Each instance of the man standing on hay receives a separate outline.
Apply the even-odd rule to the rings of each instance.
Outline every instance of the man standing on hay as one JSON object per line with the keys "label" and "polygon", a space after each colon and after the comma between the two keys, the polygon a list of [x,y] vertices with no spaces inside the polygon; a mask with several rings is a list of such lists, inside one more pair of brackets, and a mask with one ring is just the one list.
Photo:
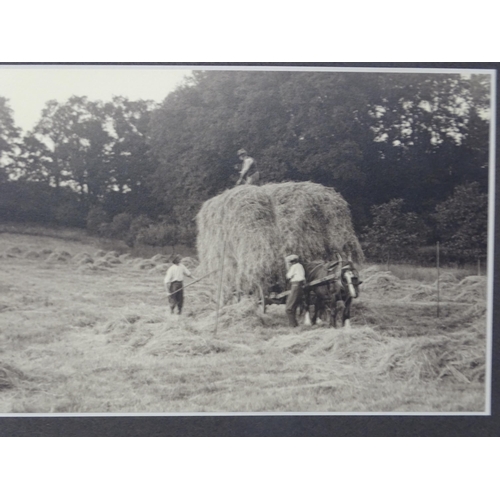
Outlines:
{"label": "man standing on hay", "polygon": [[175,255],[172,261],[173,263],[167,271],[164,281],[164,285],[169,295],[169,302],[172,314],[174,314],[175,308],[178,307],[178,313],[180,316],[183,306],[183,281],[184,275],[191,277],[193,276],[184,265],[180,263],[181,259],[179,255]]}
{"label": "man standing on hay", "polygon": [[256,168],[256,164],[254,159],[250,157],[245,149],[239,149],[237,154],[242,163],[240,172],[240,176],[236,184],[236,185],[245,184],[251,184],[258,185],[260,177],[260,175]]}
{"label": "man standing on hay", "polygon": [[286,302],[286,311],[289,322],[289,326],[297,328],[298,324],[296,317],[296,311],[302,299],[303,293],[303,286],[305,282],[305,272],[304,267],[300,264],[298,256],[293,254],[286,257],[285,259],[287,270],[286,278],[291,281],[291,289]]}

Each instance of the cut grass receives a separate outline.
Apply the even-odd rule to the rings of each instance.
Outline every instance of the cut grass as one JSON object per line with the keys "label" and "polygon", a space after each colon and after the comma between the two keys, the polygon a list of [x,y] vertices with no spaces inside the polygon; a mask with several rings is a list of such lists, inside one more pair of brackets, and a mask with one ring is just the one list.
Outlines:
{"label": "cut grass", "polygon": [[[98,271],[79,272],[76,256],[85,253],[94,258],[117,258],[86,244],[37,236],[3,235],[0,253],[15,246],[21,250],[19,256],[0,262],[2,300],[0,306],[0,367],[10,366],[12,373],[1,394],[0,413],[36,413],[261,412],[444,412],[483,411],[485,406],[484,361],[484,297],[475,293],[466,306],[455,300],[451,280],[449,300],[438,320],[432,294],[424,302],[404,298],[426,289],[432,282],[401,278],[375,270],[366,272],[366,288],[353,306],[352,330],[311,327],[288,328],[284,306],[269,306],[265,315],[256,311],[254,300],[248,299],[221,309],[217,336],[214,331],[215,317],[214,288],[202,281],[187,289],[184,316],[170,316],[162,284],[163,274],[137,269],[131,257]],[[53,263],[25,257],[27,251],[35,248],[70,253],[70,259]],[[464,287],[480,286],[472,279]]]}
{"label": "cut grass", "polygon": [[[407,264],[392,264],[386,265],[380,264],[376,267],[382,271],[387,271],[391,273],[400,280],[415,280],[424,283],[434,283],[437,279],[437,268],[432,266],[428,267],[414,266]],[[475,269],[471,266],[464,268],[460,268],[449,266],[442,266],[440,270],[441,279],[443,279],[443,275],[450,274],[459,281],[468,276],[477,274],[477,269]],[[365,268],[370,266],[368,263]]]}

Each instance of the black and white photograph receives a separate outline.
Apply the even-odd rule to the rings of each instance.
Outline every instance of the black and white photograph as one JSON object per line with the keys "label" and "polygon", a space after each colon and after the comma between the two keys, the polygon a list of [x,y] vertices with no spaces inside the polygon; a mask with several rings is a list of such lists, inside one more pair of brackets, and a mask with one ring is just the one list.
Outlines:
{"label": "black and white photograph", "polygon": [[496,70],[475,68],[345,67],[266,65],[0,65],[0,416],[407,416],[486,416],[491,414],[495,178]]}

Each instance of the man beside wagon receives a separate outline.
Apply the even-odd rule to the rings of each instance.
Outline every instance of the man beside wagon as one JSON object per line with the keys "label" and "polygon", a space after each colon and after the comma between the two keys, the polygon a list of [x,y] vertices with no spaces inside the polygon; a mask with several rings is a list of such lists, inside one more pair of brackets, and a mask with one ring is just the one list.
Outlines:
{"label": "man beside wagon", "polygon": [[287,269],[286,277],[291,283],[290,295],[289,293],[286,304],[286,312],[289,322],[289,326],[294,327],[298,327],[298,322],[296,316],[296,311],[302,301],[303,292],[302,288],[305,283],[305,269],[299,261],[299,257],[293,253],[285,258]]}

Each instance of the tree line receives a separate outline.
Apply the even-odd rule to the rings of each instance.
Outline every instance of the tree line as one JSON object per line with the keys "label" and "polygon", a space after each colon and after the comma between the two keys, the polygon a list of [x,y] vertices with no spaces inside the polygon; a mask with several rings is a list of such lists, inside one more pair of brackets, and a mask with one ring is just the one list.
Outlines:
{"label": "tree line", "polygon": [[237,178],[236,151],[243,147],[256,159],[262,182],[311,181],[336,188],[350,204],[355,228],[363,241],[368,256],[378,260],[408,258],[418,250],[440,239],[452,258],[461,261],[484,256],[486,249],[490,75],[472,74],[307,72],[277,71],[196,71],[161,103],[117,97],[106,103],[75,95],[65,102],[47,102],[35,127],[23,135],[15,125],[7,99],[0,97],[0,216],[5,220],[86,227],[91,232],[123,239],[132,245],[138,242],[160,245],[195,242],[194,218],[203,201],[234,185]]}

